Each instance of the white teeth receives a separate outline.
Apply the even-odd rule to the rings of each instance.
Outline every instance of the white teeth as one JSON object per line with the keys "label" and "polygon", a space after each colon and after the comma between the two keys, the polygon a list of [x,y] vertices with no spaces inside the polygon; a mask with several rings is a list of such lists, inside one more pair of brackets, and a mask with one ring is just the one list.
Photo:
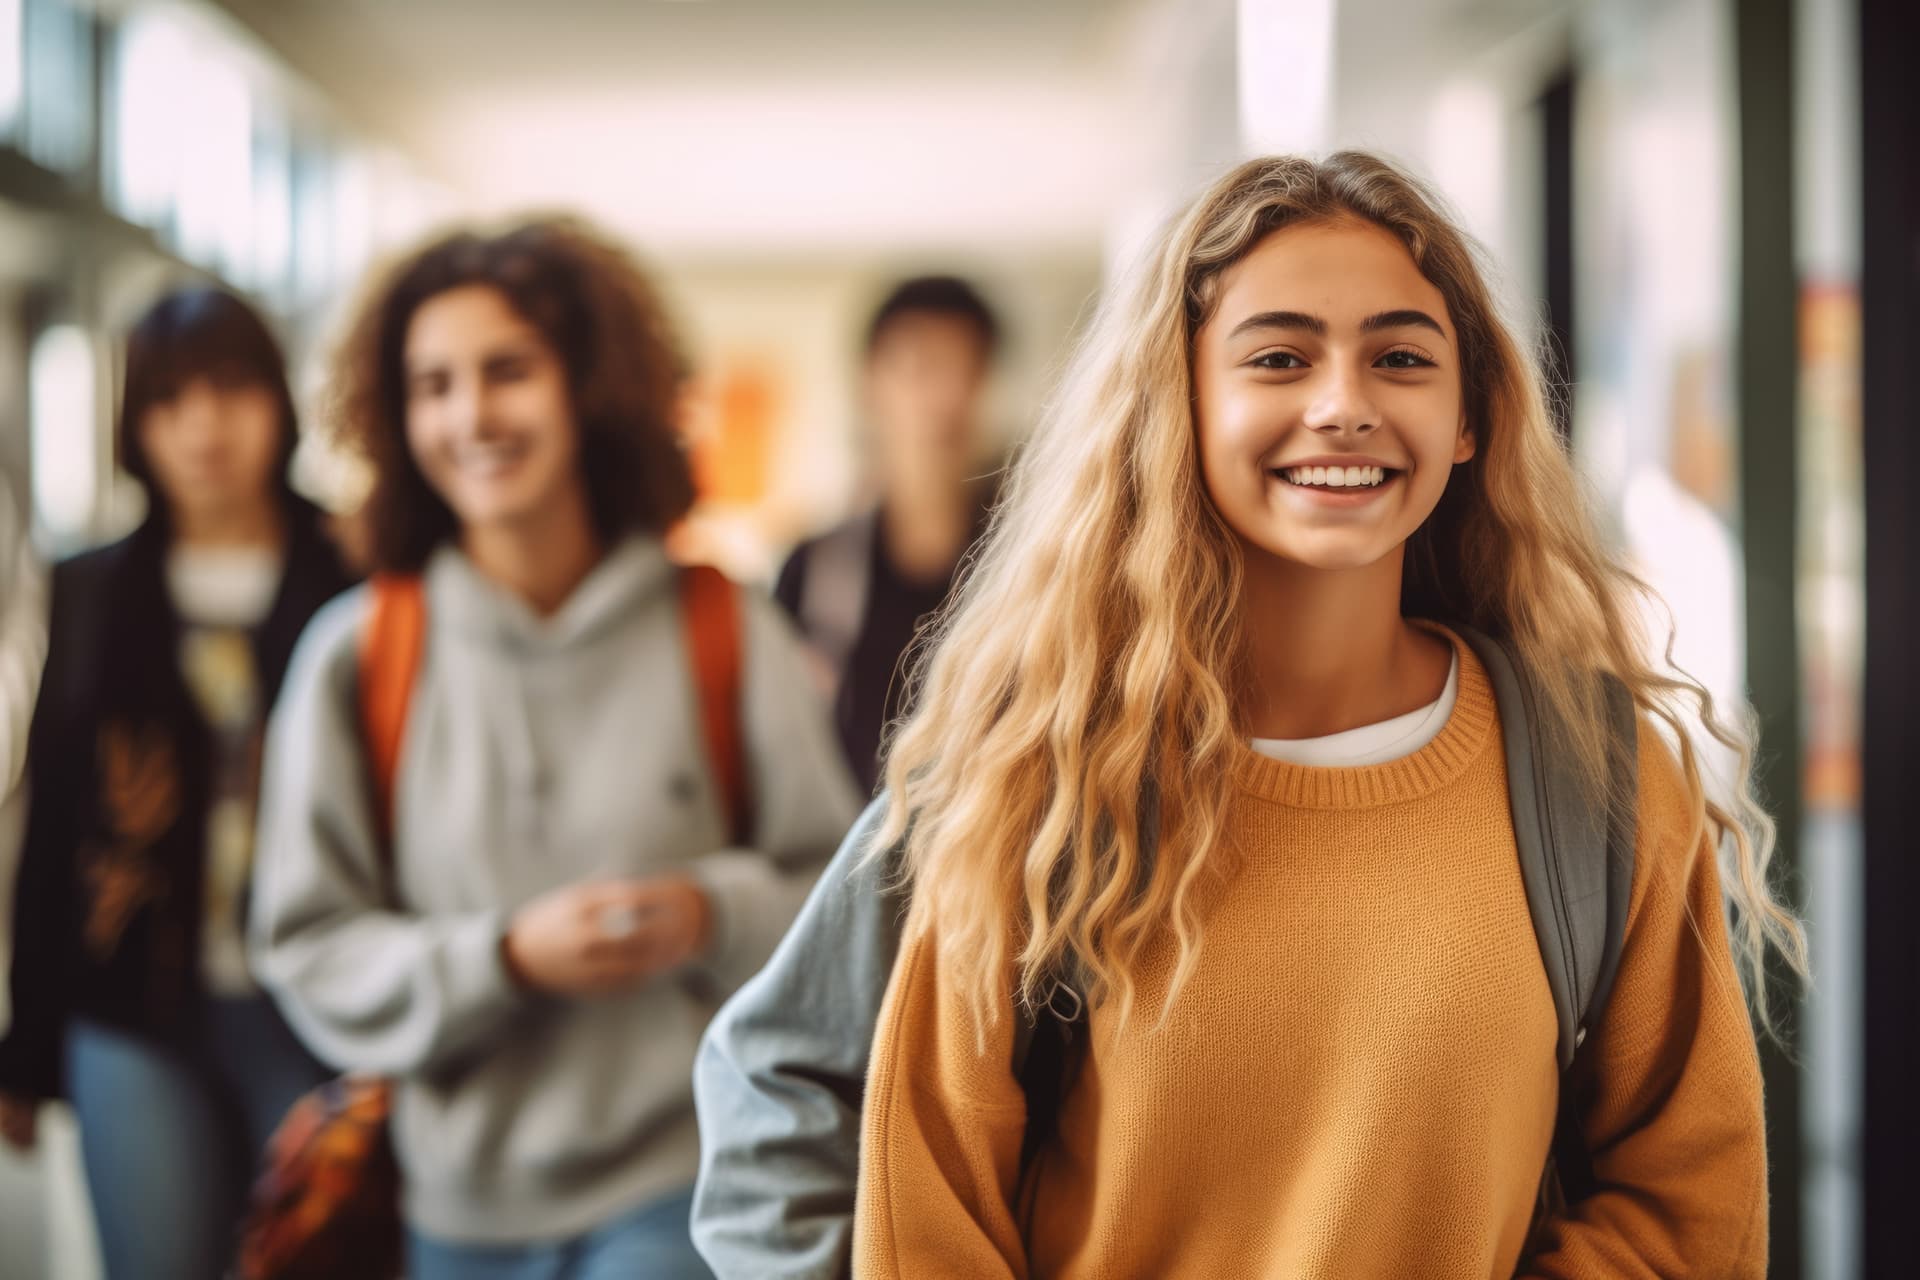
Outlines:
{"label": "white teeth", "polygon": [[480,443],[457,448],[454,452],[454,460],[460,467],[492,471],[510,466],[524,454],[524,448],[519,443]]}
{"label": "white teeth", "polygon": [[1386,472],[1384,468],[1373,466],[1351,466],[1347,467],[1300,467],[1288,468],[1282,473],[1288,481],[1297,485],[1324,487],[1373,487],[1384,483]]}

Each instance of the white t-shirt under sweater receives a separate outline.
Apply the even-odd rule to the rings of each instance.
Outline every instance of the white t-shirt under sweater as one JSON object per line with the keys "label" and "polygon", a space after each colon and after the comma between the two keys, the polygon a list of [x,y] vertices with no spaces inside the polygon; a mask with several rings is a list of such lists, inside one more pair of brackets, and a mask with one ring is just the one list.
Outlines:
{"label": "white t-shirt under sweater", "polygon": [[1387,763],[1412,754],[1430,743],[1447,723],[1458,693],[1459,663],[1457,650],[1453,651],[1446,683],[1439,698],[1425,707],[1388,720],[1321,737],[1291,740],[1254,738],[1249,745],[1258,753],[1292,764],[1315,767],[1362,767]]}
{"label": "white t-shirt under sweater", "polygon": [[283,555],[274,547],[181,547],[171,550],[165,566],[169,594],[181,624],[179,651],[184,678],[210,731],[213,756],[206,836],[201,953],[203,975],[209,990],[224,997],[251,994],[255,989],[247,963],[243,914],[245,895],[252,871],[260,737],[265,713],[254,662],[252,634],[270,611],[283,575]]}

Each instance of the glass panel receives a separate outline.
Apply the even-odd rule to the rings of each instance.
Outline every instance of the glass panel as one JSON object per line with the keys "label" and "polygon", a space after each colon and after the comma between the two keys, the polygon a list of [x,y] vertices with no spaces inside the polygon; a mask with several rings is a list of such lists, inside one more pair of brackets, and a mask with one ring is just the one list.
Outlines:
{"label": "glass panel", "polygon": [[35,342],[30,356],[29,383],[33,504],[39,519],[59,545],[84,540],[94,517],[99,483],[98,424],[96,420],[96,367],[91,341],[85,330],[73,325],[57,325],[44,330]]}
{"label": "glass panel", "polygon": [[107,182],[112,201],[127,218],[164,233],[171,233],[183,151],[193,120],[179,86],[191,79],[194,57],[188,35],[162,14],[130,15],[117,34],[112,79],[113,150]]}
{"label": "glass panel", "polygon": [[191,80],[173,87],[187,121],[191,145],[183,147],[176,200],[178,245],[184,256],[233,278],[249,274],[253,228],[253,139],[251,97],[247,83],[219,50],[202,46],[193,62]]}
{"label": "glass panel", "polygon": [[112,199],[127,217],[155,229],[172,242],[185,257],[235,279],[250,280],[255,273],[255,149],[253,93],[234,53],[162,12],[132,15],[120,29],[114,65]]}
{"label": "glass panel", "polygon": [[331,287],[349,288],[369,257],[373,248],[375,183],[373,165],[369,156],[355,148],[343,148],[335,153],[331,186]]}
{"label": "glass panel", "polygon": [[296,297],[301,304],[321,301],[328,295],[332,280],[330,266],[333,256],[331,218],[331,164],[327,146],[322,140],[302,144],[295,158],[293,175],[294,225],[294,286]]}
{"label": "glass panel", "polygon": [[25,150],[38,164],[60,172],[77,173],[91,161],[94,90],[91,16],[65,0],[25,0],[21,32],[24,57]]}
{"label": "glass panel", "polygon": [[253,185],[251,279],[254,286],[275,301],[284,301],[292,283],[293,223],[293,162],[290,136],[284,120],[270,111],[263,111],[254,119],[252,178]]}
{"label": "glass panel", "polygon": [[[1576,110],[1576,236],[1580,381],[1575,394],[1575,439],[1586,475],[1596,483],[1619,527],[1628,561],[1657,594],[1644,619],[1657,669],[1672,631],[1674,664],[1705,687],[1718,708],[1740,705],[1746,696],[1744,569],[1733,521],[1738,508],[1738,422],[1732,388],[1737,213],[1733,156],[1735,133],[1727,15],[1714,0],[1681,0],[1653,11],[1596,9]],[[1702,732],[1694,739],[1715,796],[1723,796],[1736,761]]]}
{"label": "glass panel", "polygon": [[22,0],[0,0],[0,139],[11,140],[17,136],[23,104],[24,86],[23,13]]}

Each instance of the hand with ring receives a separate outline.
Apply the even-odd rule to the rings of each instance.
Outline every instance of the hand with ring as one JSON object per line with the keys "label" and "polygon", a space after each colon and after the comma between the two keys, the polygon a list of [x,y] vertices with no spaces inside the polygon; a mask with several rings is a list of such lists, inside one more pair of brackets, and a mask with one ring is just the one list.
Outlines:
{"label": "hand with ring", "polygon": [[502,942],[502,958],[517,981],[533,989],[568,995],[597,994],[629,988],[686,963],[702,952],[711,931],[711,908],[704,891],[689,876],[672,875],[642,880],[605,881],[562,887],[528,904],[515,915]]}

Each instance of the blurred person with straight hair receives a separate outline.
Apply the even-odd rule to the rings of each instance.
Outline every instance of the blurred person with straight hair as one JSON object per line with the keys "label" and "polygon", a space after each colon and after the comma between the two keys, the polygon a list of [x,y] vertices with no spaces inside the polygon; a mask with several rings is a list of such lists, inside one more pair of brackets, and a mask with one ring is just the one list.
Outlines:
{"label": "blurred person with straight hair", "polygon": [[808,639],[817,677],[831,702],[836,727],[850,766],[869,794],[878,779],[885,729],[902,711],[903,661],[922,619],[938,610],[949,594],[965,552],[983,528],[992,488],[982,454],[982,403],[1000,335],[994,314],[971,284],[951,276],[925,276],[900,282],[884,299],[867,326],[860,391],[869,426],[876,499],[872,506],[795,549],[778,576],[774,593]]}
{"label": "blurred person with straight hair", "polygon": [[[886,783],[773,961],[716,1019],[697,1079],[708,1144],[696,1223],[702,1250],[725,1276],[902,1276],[1765,1276],[1768,1156],[1754,1024],[1771,1029],[1765,962],[1805,973],[1805,936],[1767,881],[1774,827],[1747,785],[1752,743],[1696,681],[1648,665],[1633,598],[1643,589],[1605,549],[1553,428],[1536,359],[1498,312],[1477,250],[1426,186],[1371,154],[1254,159],[1222,176],[1173,221],[1085,338],[925,663],[915,710],[888,755]],[[1740,784],[1724,805],[1708,793],[1686,725],[1696,717],[1740,758]]]}
{"label": "blurred person with straight hair", "polygon": [[[366,521],[376,579],[321,614],[301,643],[268,747],[261,831],[270,852],[255,886],[254,943],[263,974],[302,1036],[333,1065],[392,1080],[391,1136],[401,1172],[408,1276],[562,1280],[709,1274],[690,1246],[688,1214],[699,1149],[689,1074],[698,1039],[719,999],[764,963],[854,812],[856,798],[811,688],[800,643],[771,601],[734,594],[740,664],[736,706],[750,821],[742,821],[703,724],[685,581],[661,542],[695,497],[674,419],[681,359],[655,291],[626,254],[574,222],[542,220],[495,235],[458,233],[424,247],[378,279],[358,310],[336,367],[337,425],[377,472]],[[411,582],[424,621],[397,757],[379,763],[358,711],[363,636],[386,593]]]}
{"label": "blurred person with straight hair", "polygon": [[28,819],[14,912],[13,1023],[0,1047],[0,1132],[19,1148],[35,1145],[39,1104],[63,1095],[73,1103],[107,1276],[200,1280],[222,1272],[257,1159],[281,1113],[325,1072],[292,1034],[251,973],[244,942],[262,732],[297,638],[317,609],[349,583],[315,508],[295,494],[287,478],[298,433],[281,350],[260,317],[236,296],[208,287],[167,294],[130,331],[117,441],[122,463],[148,493],[149,515],[129,538],[59,564],[52,575],[48,658],[29,743]]}

